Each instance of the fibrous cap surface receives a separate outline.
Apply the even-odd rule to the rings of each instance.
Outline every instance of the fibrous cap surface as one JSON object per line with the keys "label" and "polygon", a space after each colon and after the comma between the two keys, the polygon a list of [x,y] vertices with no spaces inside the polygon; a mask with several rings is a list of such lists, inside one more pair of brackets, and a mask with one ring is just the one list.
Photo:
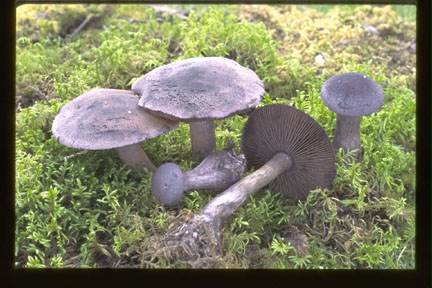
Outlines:
{"label": "fibrous cap surface", "polygon": [[219,57],[205,57],[201,58],[191,58],[168,64],[154,69],[134,82],[131,90],[141,96],[139,105],[153,114],[170,119],[185,121],[190,121],[208,119],[221,119],[235,114],[244,112],[254,107],[261,101],[264,94],[264,85],[257,75],[251,70],[230,59]]}
{"label": "fibrous cap surface", "polygon": [[333,76],[325,82],[321,90],[322,99],[325,105],[335,112],[342,115],[355,117],[368,115],[374,112],[380,108],[384,101],[384,93],[380,86],[374,81],[368,77],[360,73],[351,72]]}
{"label": "fibrous cap surface", "polygon": [[52,133],[58,142],[68,147],[92,150],[98,150],[115,148],[138,143],[146,139],[155,137],[163,133],[178,127],[178,122],[157,117],[148,113],[138,106],[139,97],[131,91],[112,89],[94,89],[81,95],[70,102],[63,107],[55,118],[52,127]]}

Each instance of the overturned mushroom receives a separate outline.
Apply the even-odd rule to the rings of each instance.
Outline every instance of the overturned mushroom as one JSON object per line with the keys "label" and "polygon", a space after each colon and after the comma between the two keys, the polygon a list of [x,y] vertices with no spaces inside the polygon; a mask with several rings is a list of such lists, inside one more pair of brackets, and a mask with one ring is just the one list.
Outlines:
{"label": "overturned mushroom", "polygon": [[336,152],[341,148],[346,152],[357,149],[360,151],[354,156],[358,162],[361,160],[361,155],[360,126],[361,116],[369,115],[376,111],[382,106],[384,99],[384,93],[380,86],[374,81],[363,74],[351,72],[333,76],[325,82],[321,90],[322,99],[325,105],[331,110],[337,113],[336,126],[334,136],[333,145]]}
{"label": "overturned mushroom", "polygon": [[215,150],[215,142],[214,119],[222,119],[232,115],[245,112],[253,108],[261,101],[264,94],[264,86],[258,76],[251,70],[242,66],[233,60],[220,57],[206,57],[202,58],[191,58],[168,64],[154,69],[134,82],[131,90],[141,96],[139,103],[145,110],[157,116],[189,123],[192,152],[194,160],[201,160]]}
{"label": "overturned mushroom", "polygon": [[140,169],[144,167],[154,172],[156,168],[138,143],[144,140],[155,137],[163,133],[178,127],[178,122],[154,116],[146,112],[137,105],[139,97],[131,91],[112,89],[94,89],[79,96],[64,106],[54,120],[52,127],[52,133],[58,142],[68,147],[93,150],[115,149],[123,163]]}
{"label": "overturned mushroom", "polygon": [[246,167],[243,155],[237,157],[232,151],[221,150],[210,154],[195,168],[187,172],[182,172],[179,166],[173,163],[165,163],[158,167],[153,176],[152,181],[152,191],[156,199],[163,204],[169,206],[175,206],[180,202],[185,191],[204,189],[202,190],[222,191],[240,179],[244,172]]}
{"label": "overturned mushroom", "polygon": [[[189,260],[205,257],[210,253],[220,251],[220,225],[226,219],[252,194],[269,184],[273,191],[295,199],[304,200],[311,190],[318,188],[329,188],[335,176],[335,161],[333,149],[330,141],[324,130],[312,117],[301,111],[287,105],[273,104],[258,109],[251,114],[243,129],[242,146],[248,164],[258,169],[242,179],[217,196],[211,201],[183,227],[176,227],[163,238],[160,245],[174,247],[176,256]],[[183,243],[175,247],[176,243]]]}

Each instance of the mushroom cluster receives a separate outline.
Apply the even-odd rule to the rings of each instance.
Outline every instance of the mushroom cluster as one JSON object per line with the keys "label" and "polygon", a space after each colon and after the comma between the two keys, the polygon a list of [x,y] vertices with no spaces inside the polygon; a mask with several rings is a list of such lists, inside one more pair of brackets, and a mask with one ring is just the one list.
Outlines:
{"label": "mushroom cluster", "polygon": [[[165,235],[160,244],[179,250],[173,253],[186,258],[207,256],[215,251],[221,251],[220,226],[240,206],[253,194],[268,185],[272,191],[297,200],[305,200],[312,189],[330,187],[336,174],[335,163],[335,152],[340,148],[347,151],[361,148],[360,144],[359,125],[361,116],[368,115],[380,108],[383,103],[384,95],[379,85],[366,76],[359,73],[346,73],[330,78],[324,85],[321,92],[323,101],[329,108],[338,113],[335,135],[332,143],[323,128],[311,117],[302,111],[290,106],[278,104],[268,105],[255,110],[249,117],[242,131],[241,147],[247,162],[247,166],[257,170],[236,182],[205,205],[201,211],[193,216],[189,222],[179,227],[175,227]],[[163,191],[154,185],[153,189],[155,194],[169,194],[169,188]]]}
{"label": "mushroom cluster", "polygon": [[170,230],[158,244],[169,250],[174,250],[172,253],[186,259],[200,257],[207,257],[209,253],[219,253],[221,245],[220,232],[220,227],[224,220],[231,216],[250,196],[269,184],[272,191],[278,192],[287,197],[304,200],[311,190],[319,188],[329,188],[335,176],[335,157],[332,145],[323,128],[311,117],[302,111],[290,106],[277,104],[262,107],[252,112],[244,127],[242,135],[242,147],[248,164],[258,169],[240,180],[218,195],[212,200],[186,224]]}
{"label": "mushroom cluster", "polygon": [[[131,91],[112,89],[94,89],[81,95],[64,106],[54,120],[52,131],[54,136],[61,144],[71,147],[92,150],[109,149],[114,148],[123,162],[130,166],[155,172],[157,168],[151,161],[138,143],[178,127],[178,121],[189,122],[193,160],[202,160],[215,151],[215,142],[214,119],[222,119],[235,114],[249,111],[261,101],[264,94],[264,85],[254,72],[232,60],[220,57],[205,57],[203,58],[190,58],[172,63],[156,68],[134,82]],[[217,159],[222,161],[224,157]]]}
{"label": "mushroom cluster", "polygon": [[[223,191],[205,206],[190,222],[166,237],[171,243],[180,242],[185,235],[194,236],[186,242],[193,245],[204,231],[212,231],[218,246],[220,225],[251,195],[268,185],[272,191],[297,200],[305,200],[312,189],[330,187],[335,176],[335,152],[341,148],[345,151],[360,149],[360,117],[372,113],[382,106],[384,99],[384,93],[377,83],[361,73],[346,73],[333,76],[323,86],[321,92],[323,103],[338,114],[333,144],[324,130],[311,116],[293,107],[280,104],[267,105],[252,112],[243,128],[241,142],[242,155],[236,156],[232,150],[215,151],[214,120],[249,111],[261,101],[264,94],[264,85],[254,72],[229,59],[218,57],[205,57],[185,59],[156,68],[135,81],[130,91],[114,89],[94,89],[83,94],[64,106],[53,122],[52,133],[58,142],[69,147],[92,150],[115,149],[123,162],[132,167],[153,172],[152,181],[152,193],[159,202],[167,206],[179,205],[185,191],[200,190]],[[200,165],[184,173],[176,163],[166,163],[157,168],[151,161],[139,143],[147,139],[155,137],[178,127],[180,120],[189,124],[193,159],[201,161]],[[242,179],[247,167],[257,169]],[[362,158],[359,152],[357,160]]]}

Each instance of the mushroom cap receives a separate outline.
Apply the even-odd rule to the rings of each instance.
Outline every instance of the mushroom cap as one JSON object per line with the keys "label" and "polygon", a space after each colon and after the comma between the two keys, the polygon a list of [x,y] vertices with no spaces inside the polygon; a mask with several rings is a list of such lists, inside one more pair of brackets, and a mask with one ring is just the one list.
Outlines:
{"label": "mushroom cap", "polygon": [[277,177],[270,185],[272,191],[280,193],[286,197],[302,200],[306,198],[310,191],[319,188],[329,188],[335,176],[335,156],[332,145],[324,129],[310,116],[302,111],[290,106],[279,104],[272,104],[260,108],[251,113],[243,129],[241,147],[249,166],[259,168],[272,158],[277,152],[283,152],[289,155],[293,162],[292,166]]}
{"label": "mushroom cap", "polygon": [[333,76],[325,82],[321,90],[321,94],[323,102],[328,108],[337,113],[346,116],[358,117],[368,115],[378,110],[382,105],[384,101],[384,94],[382,88],[374,81],[368,77],[360,73],[351,72]]}
{"label": "mushroom cap", "polygon": [[238,113],[246,112],[257,105],[261,101],[264,94],[264,85],[257,75],[251,70],[230,59],[219,57],[205,57],[201,58],[191,58],[171,63],[154,69],[134,82],[131,90],[140,95],[139,105],[154,115],[187,122],[196,120],[213,119],[222,119]]}
{"label": "mushroom cap", "polygon": [[174,206],[178,204],[181,200],[183,195],[183,184],[184,178],[183,173],[179,167],[179,166],[173,163],[164,163],[156,170],[152,177],[152,192],[156,199],[161,203],[168,206]]}
{"label": "mushroom cap", "polygon": [[81,95],[65,105],[55,118],[52,127],[52,133],[58,142],[68,147],[92,150],[99,150],[115,148],[138,143],[146,139],[155,137],[163,133],[178,127],[178,122],[157,117],[146,112],[137,105],[139,98],[137,95],[130,91],[114,89],[94,89]]}

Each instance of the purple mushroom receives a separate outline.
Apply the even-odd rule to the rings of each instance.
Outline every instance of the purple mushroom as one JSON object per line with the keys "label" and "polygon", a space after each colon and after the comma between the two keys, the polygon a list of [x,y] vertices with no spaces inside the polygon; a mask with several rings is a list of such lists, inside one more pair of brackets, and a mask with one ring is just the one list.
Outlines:
{"label": "purple mushroom", "polygon": [[189,123],[192,152],[194,160],[201,160],[215,150],[215,140],[214,119],[222,119],[232,115],[245,112],[253,108],[261,101],[264,94],[264,85],[257,75],[251,70],[230,59],[219,57],[206,57],[202,58],[192,58],[179,61],[156,68],[134,82],[131,90],[141,96],[139,105],[149,112],[157,116]]}
{"label": "purple mushroom", "polygon": [[323,86],[321,92],[322,99],[325,105],[331,110],[337,113],[336,127],[334,135],[333,146],[336,152],[341,148],[345,152],[356,149],[360,150],[355,157],[359,162],[361,158],[360,126],[361,116],[369,115],[376,111],[382,106],[384,99],[384,93],[380,86],[374,81],[365,75],[358,73],[351,72],[333,76],[326,81]]}
{"label": "purple mushroom", "polygon": [[143,150],[139,143],[147,139],[155,137],[163,133],[178,127],[178,122],[149,114],[138,106],[139,97],[131,91],[112,89],[94,89],[81,95],[65,105],[55,118],[52,127],[52,133],[58,142],[68,147],[93,150],[115,149],[123,163],[140,169],[144,167],[153,172],[157,169]]}

